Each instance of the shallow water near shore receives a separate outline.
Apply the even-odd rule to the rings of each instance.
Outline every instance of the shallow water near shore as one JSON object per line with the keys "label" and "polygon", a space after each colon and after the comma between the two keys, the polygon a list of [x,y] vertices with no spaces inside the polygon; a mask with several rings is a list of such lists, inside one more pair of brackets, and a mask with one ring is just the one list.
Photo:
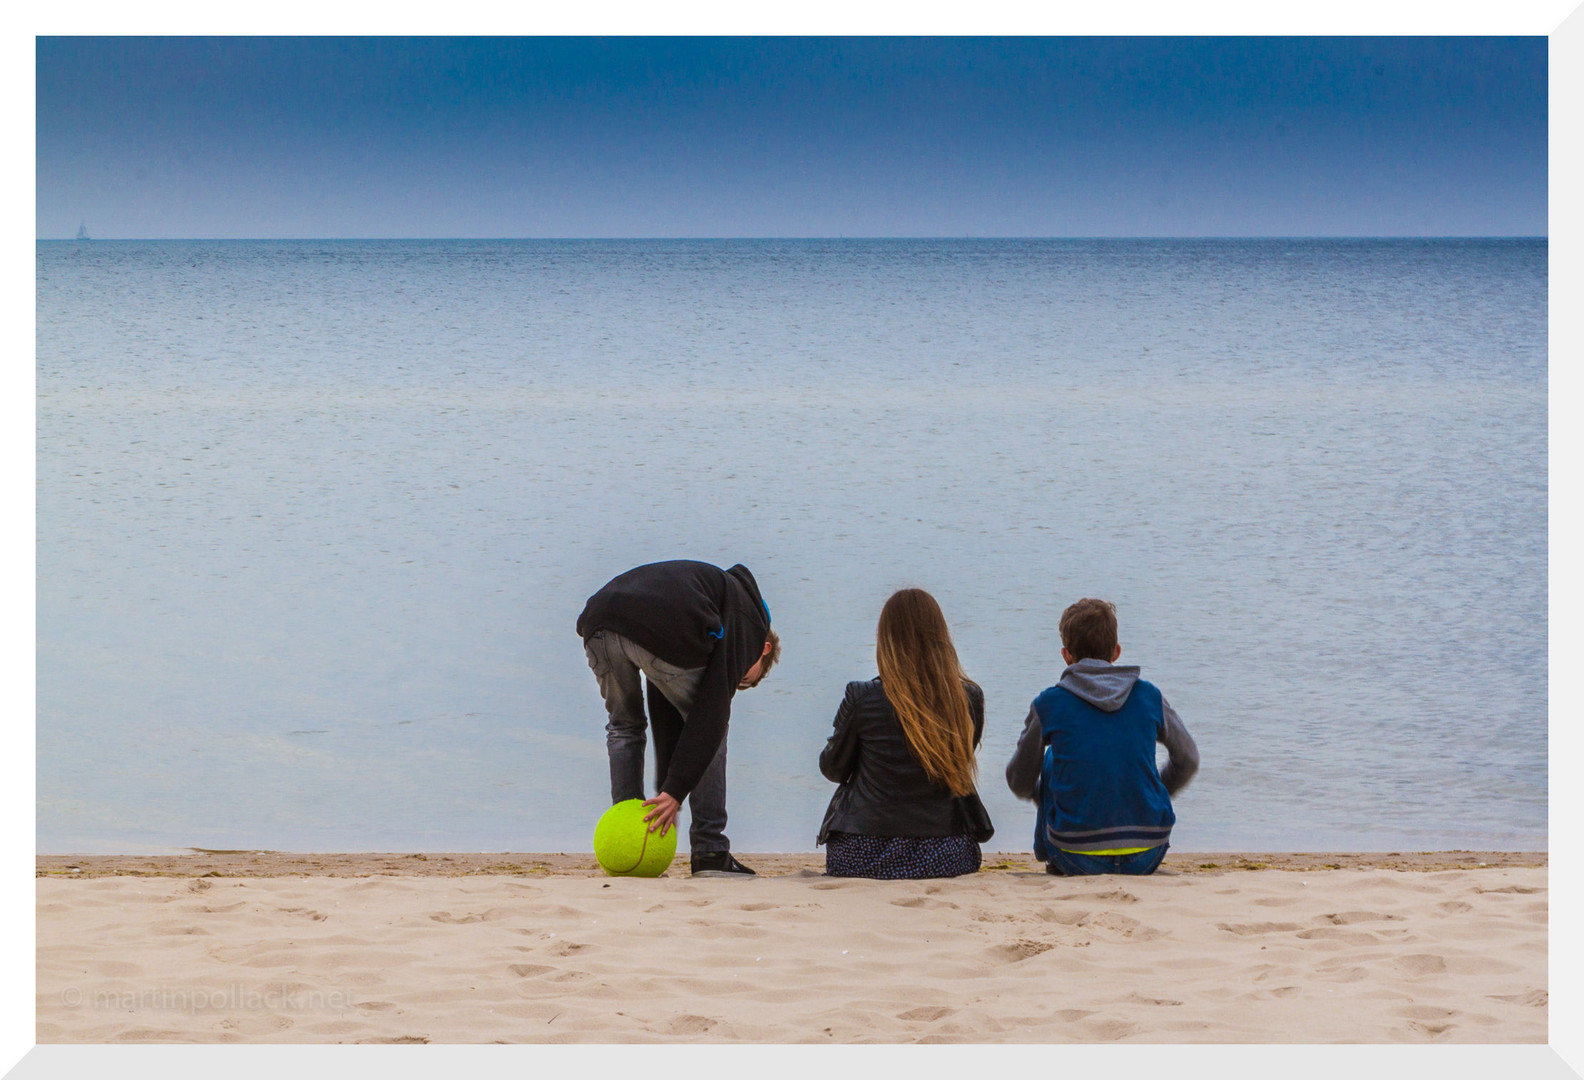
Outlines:
{"label": "shallow water near shore", "polygon": [[199,847],[315,851],[583,851],[608,794],[601,704],[572,625],[588,593],[633,564],[678,556],[751,567],[786,643],[783,665],[733,706],[729,832],[739,850],[809,851],[830,789],[815,765],[846,680],[873,676],[873,622],[891,589],[918,584],[938,596],[988,708],[980,786],[998,830],[990,850],[1025,849],[1033,819],[1000,778],[1031,698],[1059,675],[1057,615],[1079,595],[1117,602],[1124,653],[1172,701],[1201,747],[1203,770],[1177,801],[1179,850],[1543,849],[1546,844],[1546,241],[39,242],[38,247],[38,847],[48,853]]}

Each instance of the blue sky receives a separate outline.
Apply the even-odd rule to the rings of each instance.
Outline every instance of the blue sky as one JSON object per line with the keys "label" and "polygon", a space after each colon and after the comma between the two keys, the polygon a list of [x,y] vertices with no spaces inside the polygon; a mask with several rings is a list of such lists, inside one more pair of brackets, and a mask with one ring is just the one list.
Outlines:
{"label": "blue sky", "polygon": [[1546,235],[1546,38],[362,38],[40,38],[37,47],[37,236],[71,237],[81,221],[95,237],[416,237]]}

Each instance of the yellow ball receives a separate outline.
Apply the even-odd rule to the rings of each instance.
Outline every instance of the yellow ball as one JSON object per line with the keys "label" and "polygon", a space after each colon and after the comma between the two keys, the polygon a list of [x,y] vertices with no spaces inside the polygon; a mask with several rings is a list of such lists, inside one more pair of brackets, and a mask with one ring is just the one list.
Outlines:
{"label": "yellow ball", "polygon": [[614,876],[657,877],[669,867],[675,855],[677,843],[677,832],[674,823],[663,838],[658,832],[650,832],[643,819],[648,810],[640,799],[630,799],[615,804],[601,816],[594,831],[593,844],[597,860],[607,873]]}

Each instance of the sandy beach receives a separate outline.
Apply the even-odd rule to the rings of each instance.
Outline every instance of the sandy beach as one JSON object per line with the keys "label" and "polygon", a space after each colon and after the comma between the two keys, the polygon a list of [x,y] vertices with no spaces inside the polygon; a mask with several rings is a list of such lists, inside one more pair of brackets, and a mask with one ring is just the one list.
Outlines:
{"label": "sandy beach", "polygon": [[660,880],[606,878],[587,854],[317,854],[201,852],[158,856],[42,856],[37,859],[37,1038],[40,1043],[207,1042],[371,1043],[614,1042],[1546,1042],[1547,1036],[1547,856],[1484,852],[1357,854],[1175,853],[1153,878],[1052,878],[1027,858],[989,855],[980,874],[941,881],[879,882],[824,878],[819,855],[743,855],[762,875],[757,880],[691,880],[676,868]]}

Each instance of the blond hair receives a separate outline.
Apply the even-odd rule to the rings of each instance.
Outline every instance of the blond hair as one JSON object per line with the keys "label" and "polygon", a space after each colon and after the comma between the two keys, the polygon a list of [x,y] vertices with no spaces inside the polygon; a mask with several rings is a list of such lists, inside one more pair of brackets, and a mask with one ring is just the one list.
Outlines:
{"label": "blond hair", "polygon": [[929,778],[961,797],[973,793],[976,776],[973,721],[965,685],[967,681],[940,607],[932,596],[920,588],[898,590],[885,603],[878,622],[876,654],[882,688],[901,724],[905,739]]}

